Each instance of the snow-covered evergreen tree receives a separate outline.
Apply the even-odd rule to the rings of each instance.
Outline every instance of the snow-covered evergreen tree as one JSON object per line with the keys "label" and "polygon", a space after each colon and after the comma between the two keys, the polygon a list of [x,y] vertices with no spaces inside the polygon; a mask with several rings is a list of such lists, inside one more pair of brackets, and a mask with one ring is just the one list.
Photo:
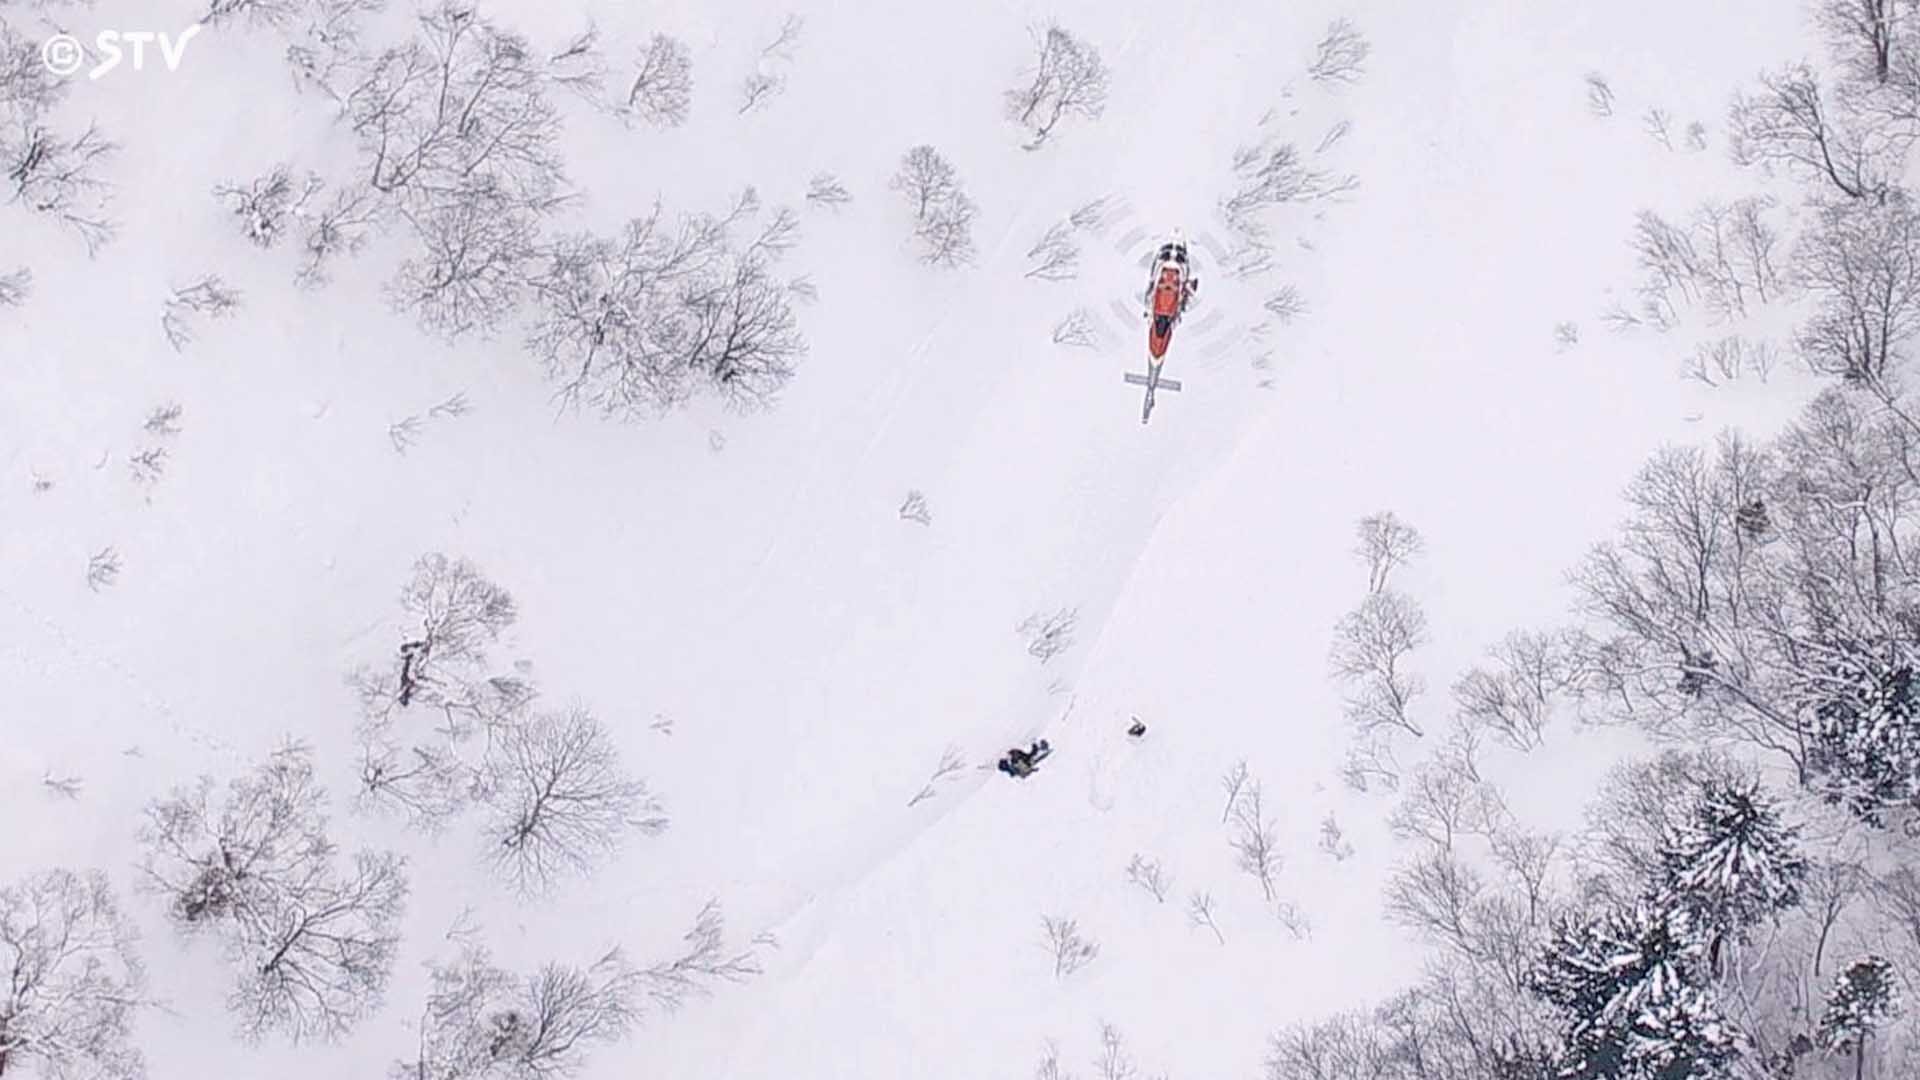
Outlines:
{"label": "snow-covered evergreen tree", "polygon": [[1741,1033],[1724,1017],[1704,975],[1705,942],[1687,909],[1648,900],[1596,916],[1568,915],[1558,921],[1548,947],[1529,978],[1532,991],[1564,1012],[1569,1023],[1557,1075],[1567,1080],[1679,1080],[1720,1076],[1745,1045]]}
{"label": "snow-covered evergreen tree", "polygon": [[1887,810],[1920,806],[1920,688],[1914,684],[1920,656],[1904,643],[1890,641],[1876,648],[1843,643],[1829,648],[1832,657],[1819,672],[1805,677],[1813,721],[1807,766],[1831,802],[1842,804],[1868,825],[1883,826]]}
{"label": "snow-covered evergreen tree", "polygon": [[1901,1011],[1899,987],[1892,964],[1880,956],[1868,956],[1847,967],[1836,979],[1817,1031],[1818,1041],[1823,1048],[1836,1053],[1850,1053],[1854,1056],[1856,1080],[1863,1075],[1867,1043],[1872,1034],[1892,1021]]}
{"label": "snow-covered evergreen tree", "polygon": [[1683,908],[1709,943],[1710,956],[1716,966],[1725,938],[1741,939],[1751,927],[1799,903],[1809,864],[1797,849],[1799,829],[1782,821],[1777,806],[1754,779],[1715,777],[1703,782],[1685,820],[1668,830],[1660,849],[1662,902]]}

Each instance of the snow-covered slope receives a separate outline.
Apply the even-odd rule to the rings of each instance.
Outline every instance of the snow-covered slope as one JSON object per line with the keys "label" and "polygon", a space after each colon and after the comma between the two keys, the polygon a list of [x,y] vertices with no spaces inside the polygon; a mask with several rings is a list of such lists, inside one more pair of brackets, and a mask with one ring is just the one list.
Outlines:
{"label": "snow-covered slope", "polygon": [[[319,747],[344,834],[398,844],[416,859],[408,938],[386,1010],[340,1047],[240,1047],[224,1038],[218,960],[145,916],[156,990],[172,1004],[141,1027],[155,1076],[364,1076],[404,1051],[426,961],[468,904],[513,961],[664,952],[701,901],[718,896],[739,936],[777,935],[764,977],[663,1018],[594,1062],[590,1076],[976,1076],[1026,1071],[1045,1037],[1085,1058],[1102,1018],[1118,1025],[1142,1064],[1178,1076],[1250,1075],[1274,1026],[1368,1000],[1408,975],[1418,958],[1378,917],[1382,806],[1338,789],[1338,699],[1324,677],[1328,630],[1364,586],[1346,554],[1355,517],[1388,506],[1421,526],[1432,548],[1410,584],[1430,610],[1435,684],[1503,632],[1560,610],[1559,573],[1614,518],[1613,492],[1652,445],[1741,417],[1676,380],[1671,358],[1602,332],[1596,313],[1631,270],[1620,237],[1639,206],[1685,207],[1711,190],[1722,156],[1658,147],[1635,118],[1649,105],[1715,125],[1729,85],[1797,47],[1799,15],[1738,5],[1318,4],[823,4],[811,9],[782,95],[738,116],[731,90],[787,9],[778,4],[515,4],[485,7],[549,44],[592,15],[611,44],[667,29],[696,44],[695,115],[670,133],[571,116],[569,169],[585,196],[570,225],[608,229],[661,199],[670,209],[715,209],[748,184],[770,203],[799,205],[810,174],[832,169],[856,196],[842,212],[809,207],[792,267],[819,288],[801,317],[812,351],[777,410],[739,418],[707,406],[638,426],[560,412],[514,334],[442,346],[387,309],[378,287],[400,250],[381,239],[318,294],[295,290],[288,261],[245,244],[207,192],[283,161],[327,169],[351,160],[324,101],[293,94],[270,31],[208,30],[177,73],[123,71],[76,89],[69,107],[118,137],[121,237],[92,263],[28,214],[0,217],[0,264],[31,263],[36,295],[0,318],[0,676],[12,690],[0,753],[0,867],[99,864],[128,886],[140,805],[200,771],[233,772],[288,735]],[[352,700],[341,675],[392,648],[394,596],[414,556],[432,549],[466,555],[514,594],[524,612],[513,641],[550,698],[590,704],[671,810],[674,826],[546,903],[517,906],[475,869],[464,833],[427,842],[350,815]],[[1112,312],[1140,287],[1143,246],[1171,225],[1214,240],[1235,148],[1277,131],[1311,149],[1341,119],[1353,127],[1326,159],[1360,180],[1352,196],[1274,216],[1280,264],[1270,280],[1209,275],[1150,426],[1119,374],[1140,364],[1139,328]],[[1079,29],[1115,71],[1107,115],[1027,152],[999,105],[1045,17]],[[955,270],[918,265],[889,176],[907,146],[937,144],[981,205],[978,263]],[[1216,778],[1242,757],[1265,785],[1288,855],[1279,890],[1313,925],[1298,941],[1232,864]],[[243,287],[244,310],[175,353],[155,325],[166,287],[212,271]],[[1116,207],[1070,283],[1029,279],[1027,249],[1052,222],[1101,195]],[[1344,14],[1374,43],[1363,82],[1331,88],[1303,77],[1318,34]],[[165,399],[185,406],[168,473],[148,491],[125,478],[142,416]],[[1102,945],[1097,961],[1063,981],[1040,946],[1042,915],[1072,916]],[[101,3],[58,16],[80,28],[187,24],[197,5]],[[1078,611],[1073,647],[1044,665],[1026,652],[1016,624],[1065,607]],[[459,391],[474,407],[396,455],[386,427]],[[1004,747],[1044,734],[1057,750],[1038,776],[1014,785],[990,768]],[[1160,857],[1177,877],[1164,905],[1122,880],[1133,853]],[[1261,299],[1279,281],[1299,286],[1310,314],[1259,333]],[[1051,326],[1081,305],[1097,314],[1101,349],[1054,346]],[[1349,825],[1362,857],[1336,865],[1313,848],[1328,811]],[[1585,112],[1580,76],[1604,69],[1623,98],[1608,121]],[[87,556],[110,545],[123,561],[119,583],[89,591]],[[1214,894],[1224,945],[1184,916],[1191,890]],[[908,806],[950,745],[968,768]],[[78,802],[47,797],[46,772],[86,778]],[[907,491],[925,492],[931,525],[899,518]],[[1583,342],[1556,353],[1551,329],[1579,321]],[[1559,780],[1515,775],[1545,803]],[[1130,713],[1150,723],[1144,742],[1123,736]]]}

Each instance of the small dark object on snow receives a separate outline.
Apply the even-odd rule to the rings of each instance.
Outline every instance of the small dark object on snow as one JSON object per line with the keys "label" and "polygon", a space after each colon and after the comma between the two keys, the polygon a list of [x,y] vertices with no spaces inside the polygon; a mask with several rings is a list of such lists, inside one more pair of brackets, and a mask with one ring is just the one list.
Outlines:
{"label": "small dark object on snow", "polygon": [[1142,736],[1147,732],[1147,727],[1137,716],[1132,718],[1132,723],[1127,730],[1127,735],[1137,738]]}
{"label": "small dark object on snow", "polygon": [[398,704],[403,708],[408,706],[419,684],[417,666],[423,659],[426,653],[428,642],[417,640],[403,643],[400,648],[400,655],[403,663],[399,678]]}
{"label": "small dark object on snow", "polygon": [[1047,740],[1041,739],[1031,744],[1029,749],[1012,748],[997,764],[997,769],[1015,778],[1023,778],[1034,773],[1039,762],[1050,755],[1051,749]]}

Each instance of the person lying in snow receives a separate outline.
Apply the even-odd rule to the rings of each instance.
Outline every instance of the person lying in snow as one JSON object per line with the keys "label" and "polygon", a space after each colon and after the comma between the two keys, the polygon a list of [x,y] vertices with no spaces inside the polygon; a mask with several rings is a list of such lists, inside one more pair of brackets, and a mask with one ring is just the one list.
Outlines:
{"label": "person lying in snow", "polygon": [[996,764],[999,770],[1015,778],[1023,778],[1031,774],[1036,770],[1038,763],[1050,754],[1050,745],[1047,740],[1041,739],[1033,742],[1028,750],[1013,748]]}

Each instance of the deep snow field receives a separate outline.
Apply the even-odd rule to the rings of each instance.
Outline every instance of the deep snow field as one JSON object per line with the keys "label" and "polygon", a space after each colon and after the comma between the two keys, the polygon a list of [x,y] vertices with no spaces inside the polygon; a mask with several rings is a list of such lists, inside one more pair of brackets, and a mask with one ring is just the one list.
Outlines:
{"label": "deep snow field", "polygon": [[[1722,147],[1666,149],[1639,127],[1653,105],[1718,134],[1730,88],[1808,46],[1798,4],[1484,1],[1193,4],[484,0],[479,8],[549,48],[593,20],[618,71],[646,35],[670,31],[694,50],[693,114],[678,128],[631,125],[566,105],[567,229],[609,229],[650,207],[716,211],[743,186],[800,213],[800,239],[782,272],[810,277],[818,299],[797,309],[809,351],[773,409],[740,415],[709,399],[640,423],[559,408],[514,326],[448,343],[424,333],[381,294],[403,246],[382,234],[314,291],[294,286],[292,254],[250,246],[209,191],[273,167],[351,170],[353,148],[325,98],[291,85],[278,31],[237,22],[203,30],[178,67],[76,79],[61,116],[95,121],[123,147],[108,169],[120,234],[94,257],[42,216],[0,208],[0,269],[32,267],[33,292],[0,326],[0,880],[52,865],[105,869],[140,927],[154,997],[137,1034],[152,1077],[375,1077],[402,1053],[447,929],[466,908],[507,966],[670,953],[703,901],[721,901],[730,940],[762,939],[763,974],[654,1015],[587,1063],[586,1078],[1024,1077],[1049,1039],[1078,1070],[1110,1021],[1147,1074],[1252,1078],[1275,1029],[1376,1000],[1416,974],[1423,946],[1382,918],[1389,799],[1343,786],[1340,690],[1326,670],[1331,628],[1367,588],[1350,551],[1356,519],[1389,508],[1427,537],[1399,583],[1425,606],[1434,640],[1417,661],[1436,690],[1508,629],[1551,621],[1567,607],[1563,572],[1620,517],[1616,492],[1657,444],[1783,420],[1806,396],[1793,376],[1725,389],[1683,381],[1669,343],[1603,329],[1599,312],[1633,274],[1625,237],[1638,208],[1676,209],[1733,189]],[[430,838],[355,812],[352,669],[392,653],[409,566],[429,550],[465,557],[514,595],[521,617],[495,654],[528,662],[546,700],[590,706],[672,818],[591,873],[523,903],[480,870],[462,825]],[[232,777],[291,736],[313,745],[339,840],[405,852],[413,880],[387,1004],[337,1043],[231,1039],[218,949],[175,933],[133,885],[141,807],[201,773]],[[1351,130],[1320,158],[1358,183],[1343,197],[1274,210],[1275,269],[1243,280],[1212,267],[1236,148],[1275,133],[1311,151],[1342,120]],[[1068,120],[1035,151],[1000,106],[1049,18],[1098,46],[1114,74],[1104,117]],[[1195,238],[1204,287],[1168,361],[1185,386],[1139,422],[1140,323],[1128,320],[1149,245],[1176,225]],[[926,142],[949,157],[979,208],[972,265],[922,265],[890,176],[907,147]],[[1544,827],[1568,824],[1623,734],[1569,730],[1532,755],[1489,759],[1515,813]],[[1291,931],[1235,862],[1222,830],[1220,775],[1241,759],[1263,783],[1285,858],[1275,889],[1306,921]],[[39,7],[16,0],[0,9],[22,34],[191,25],[204,5],[172,0]],[[167,290],[211,272],[242,290],[241,309],[172,349],[158,323]],[[1028,249],[1049,224],[1102,195],[1112,199],[1072,281],[1027,277]],[[789,11],[806,19],[776,98],[741,115],[734,89]],[[1339,16],[1371,41],[1364,78],[1345,85],[1307,78],[1316,39]],[[1041,941],[1042,915],[1071,916],[1101,947],[1087,968],[1060,979]],[[145,415],[167,400],[183,406],[162,478],[129,478]],[[1075,610],[1071,646],[1042,664],[1015,629],[1029,614]],[[472,405],[397,453],[388,427],[458,393]],[[1041,736],[1056,749],[1036,776],[1015,784],[991,768],[1004,748]],[[1176,878],[1165,904],[1123,879],[1134,853],[1159,858]],[[1099,348],[1055,346],[1051,327],[1078,306],[1095,313]],[[1283,326],[1260,309],[1278,283],[1296,285],[1308,310]],[[807,178],[827,170],[853,194],[838,210],[806,203]],[[1603,70],[1620,99],[1613,117],[1592,115],[1581,79]],[[1184,916],[1191,891],[1211,892],[1223,942]],[[1316,848],[1331,813],[1358,853],[1337,861]],[[88,557],[111,546],[119,578],[90,589]],[[951,746],[965,766],[908,806]],[[924,492],[930,523],[900,517],[908,491]],[[51,792],[47,777],[80,778],[77,798]]]}

